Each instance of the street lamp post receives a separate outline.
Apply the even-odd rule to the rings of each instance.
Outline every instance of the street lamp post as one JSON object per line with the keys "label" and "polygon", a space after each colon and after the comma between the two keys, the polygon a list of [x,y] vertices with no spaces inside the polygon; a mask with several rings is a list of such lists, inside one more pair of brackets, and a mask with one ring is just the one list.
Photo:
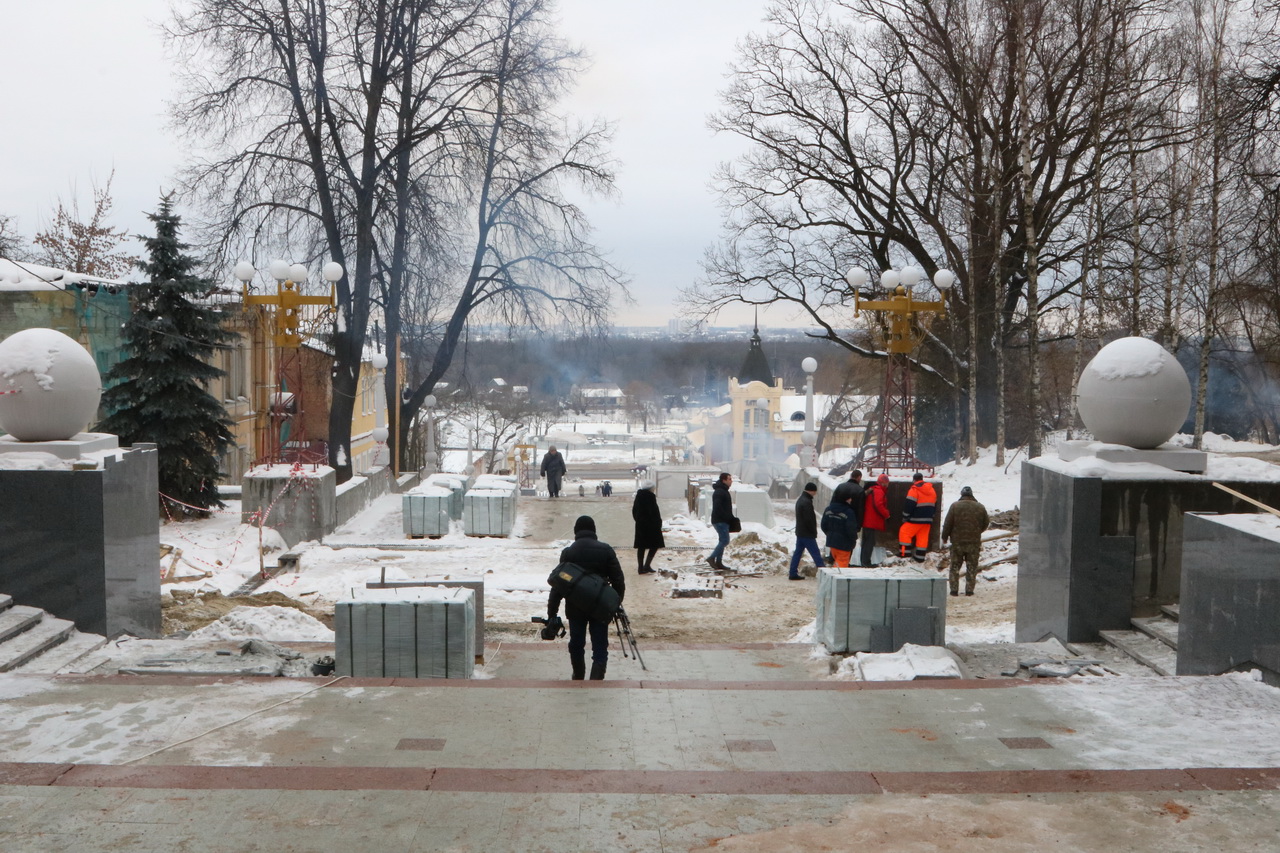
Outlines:
{"label": "street lamp post", "polygon": [[920,314],[946,315],[946,295],[956,278],[950,270],[940,269],[933,275],[933,283],[939,294],[938,300],[916,300],[911,291],[925,275],[918,267],[908,266],[899,271],[889,269],[881,272],[880,285],[888,295],[885,299],[863,300],[861,291],[870,278],[865,270],[855,267],[846,275],[846,281],[854,291],[856,317],[861,310],[881,311],[887,314],[886,367],[882,398],[882,412],[875,455],[863,461],[867,468],[925,470],[932,472],[932,467],[920,461],[915,454],[914,399],[909,355],[921,341],[917,321]]}
{"label": "street lamp post", "polygon": [[428,394],[423,401],[423,406],[426,412],[426,437],[427,449],[424,455],[425,466],[427,474],[436,474],[439,458],[435,448],[433,409],[436,404],[437,400],[434,394]]}
{"label": "street lamp post", "polygon": [[[299,461],[316,463],[324,460],[312,457],[305,432],[303,371],[300,359],[302,308],[306,306],[333,307],[336,303],[332,288],[345,272],[341,264],[329,261],[322,269],[322,276],[330,285],[330,292],[323,296],[306,296],[300,291],[310,275],[304,264],[275,260],[268,265],[267,275],[276,282],[275,294],[253,294],[249,288],[258,271],[250,261],[240,261],[233,267],[233,274],[242,285],[242,302],[245,307],[259,305],[273,310],[272,332],[269,339],[275,351],[275,392],[257,400],[259,447],[255,448],[259,463],[275,463]],[[267,389],[266,382],[261,382],[259,387]]]}
{"label": "street lamp post", "polygon": [[375,441],[379,446],[376,452],[373,467],[377,467],[388,462],[389,458],[384,459],[389,433],[386,423],[385,370],[388,363],[388,359],[384,352],[376,352],[370,361],[377,372],[377,377],[374,390],[375,422],[375,427],[372,434]]}
{"label": "street lamp post", "polygon": [[812,468],[817,466],[816,440],[817,438],[814,415],[814,375],[819,364],[813,357],[806,357],[802,362],[801,366],[806,375],[805,427],[802,435],[803,449],[801,468]]}

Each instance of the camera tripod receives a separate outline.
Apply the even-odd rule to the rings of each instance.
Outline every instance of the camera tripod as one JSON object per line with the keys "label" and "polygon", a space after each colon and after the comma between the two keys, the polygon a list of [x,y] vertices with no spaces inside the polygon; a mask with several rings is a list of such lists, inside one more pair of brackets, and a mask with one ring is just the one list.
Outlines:
{"label": "camera tripod", "polygon": [[614,622],[618,635],[623,657],[628,657],[628,646],[643,670],[647,670],[639,651],[634,633],[631,628],[629,619],[623,608],[619,607],[614,617]]}

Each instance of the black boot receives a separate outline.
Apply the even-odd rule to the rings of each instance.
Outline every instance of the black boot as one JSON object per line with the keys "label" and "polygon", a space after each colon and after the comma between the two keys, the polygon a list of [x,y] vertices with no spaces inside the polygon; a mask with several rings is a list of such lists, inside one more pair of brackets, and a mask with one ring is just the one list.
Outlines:
{"label": "black boot", "polygon": [[590,680],[604,680],[606,670],[607,666],[607,662],[593,662],[592,665],[590,675]]}
{"label": "black boot", "polygon": [[585,654],[574,655],[570,654],[572,673],[571,680],[584,680],[586,671],[585,664]]}

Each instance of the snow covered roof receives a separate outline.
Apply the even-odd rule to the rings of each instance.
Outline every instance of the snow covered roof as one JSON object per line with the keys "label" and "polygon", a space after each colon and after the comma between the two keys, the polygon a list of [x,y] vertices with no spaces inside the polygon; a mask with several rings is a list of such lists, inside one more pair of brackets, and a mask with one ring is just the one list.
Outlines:
{"label": "snow covered roof", "polygon": [[68,271],[43,265],[25,262],[17,262],[4,258],[0,258],[0,290],[29,291],[55,289],[65,289],[69,286],[80,284],[97,284],[115,286],[125,286],[128,282]]}
{"label": "snow covered roof", "polygon": [[583,397],[617,397],[622,396],[622,391],[617,385],[588,383],[576,386],[575,391]]}

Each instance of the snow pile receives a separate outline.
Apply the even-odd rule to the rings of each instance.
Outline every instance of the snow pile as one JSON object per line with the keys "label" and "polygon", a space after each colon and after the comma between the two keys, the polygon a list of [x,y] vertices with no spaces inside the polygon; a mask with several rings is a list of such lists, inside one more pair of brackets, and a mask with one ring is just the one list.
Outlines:
{"label": "snow pile", "polygon": [[1173,361],[1172,356],[1160,345],[1148,339],[1135,337],[1127,337],[1112,342],[1102,348],[1086,368],[1100,379],[1110,381],[1153,376],[1161,372],[1169,361]]}
{"label": "snow pile", "polygon": [[55,382],[51,373],[55,359],[66,336],[48,329],[29,329],[7,339],[0,365],[0,377],[11,380],[15,376],[22,373],[29,373],[42,390],[51,391]]}
{"label": "snow pile", "polygon": [[834,677],[866,681],[910,681],[921,678],[963,678],[963,671],[958,658],[946,648],[938,646],[922,646],[907,643],[898,652],[888,653],[860,652],[842,661]]}
{"label": "snow pile", "polygon": [[71,470],[73,460],[61,458],[52,454],[41,452],[6,452],[0,454],[0,470]]}
{"label": "snow pile", "polygon": [[978,449],[978,461],[974,464],[950,462],[936,467],[936,478],[943,482],[943,509],[958,497],[961,488],[967,485],[973,489],[975,497],[992,513],[1015,509],[1019,506],[1022,463],[1026,460],[1025,453],[1012,449],[1006,451],[1004,465],[997,465],[994,445]]}
{"label": "snow pile", "polygon": [[1212,520],[1254,536],[1280,542],[1280,517],[1262,513],[1257,514],[1226,514],[1213,516]]}
{"label": "snow pile", "polygon": [[196,640],[232,640],[258,638],[276,641],[311,642],[334,642],[335,633],[313,617],[294,608],[275,605],[262,607],[243,606],[235,608],[218,620],[191,633],[190,638]]}
{"label": "snow pile", "polygon": [[[1264,452],[1278,450],[1280,446],[1263,444],[1236,440],[1227,435],[1210,432],[1205,432],[1202,437],[1202,449],[1212,453],[1255,452]],[[1191,447],[1194,442],[1194,435],[1179,433],[1171,438],[1169,443],[1182,447]]]}

